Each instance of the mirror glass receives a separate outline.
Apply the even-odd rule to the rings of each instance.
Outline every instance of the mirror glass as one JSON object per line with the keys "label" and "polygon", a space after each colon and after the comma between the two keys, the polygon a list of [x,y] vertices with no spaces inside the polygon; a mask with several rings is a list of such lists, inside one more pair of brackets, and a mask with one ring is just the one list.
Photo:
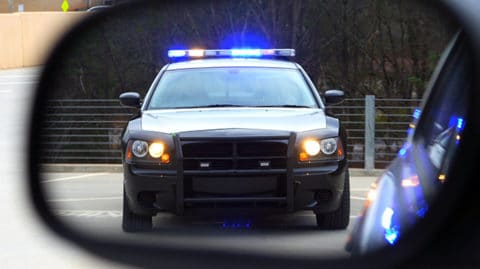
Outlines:
{"label": "mirror glass", "polygon": [[[87,23],[70,34],[69,41],[46,68],[42,91],[46,97],[41,130],[37,131],[41,146],[41,184],[52,212],[67,225],[76,230],[99,238],[133,240],[155,243],[158,239],[250,251],[337,257],[347,257],[345,246],[358,215],[362,213],[371,185],[403,147],[415,109],[420,103],[430,77],[440,57],[457,30],[446,16],[434,7],[423,6],[416,2],[398,0],[326,1],[192,1],[182,4],[128,4],[86,17]],[[342,127],[327,118],[319,93],[329,89],[345,89],[345,101],[340,105],[328,108],[329,115],[340,120]],[[120,106],[119,95],[125,92],[140,92],[143,106],[141,110]],[[437,136],[425,149],[434,159],[448,133],[443,126],[430,128]],[[365,129],[366,120],[375,124],[374,134]],[[290,62],[298,62],[302,70]],[[372,143],[366,146],[366,136]]]}

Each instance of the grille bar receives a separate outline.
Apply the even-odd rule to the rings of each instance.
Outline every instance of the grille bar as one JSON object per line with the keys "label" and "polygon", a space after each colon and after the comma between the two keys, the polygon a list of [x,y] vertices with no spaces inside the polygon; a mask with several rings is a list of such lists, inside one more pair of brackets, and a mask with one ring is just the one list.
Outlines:
{"label": "grille bar", "polygon": [[210,171],[231,170],[254,170],[262,168],[270,170],[277,169],[286,169],[288,141],[284,139],[280,140],[276,139],[266,139],[258,140],[251,138],[248,140],[243,139],[237,140],[228,139],[215,140],[209,139],[208,141],[201,138],[196,138],[196,140],[181,141],[183,157],[184,169],[188,171],[206,170]]}
{"label": "grille bar", "polygon": [[[176,136],[176,142],[181,154],[181,162],[183,166],[181,181],[177,186],[177,191],[183,192],[177,198],[177,208],[193,207],[204,207],[210,204],[217,206],[235,207],[239,206],[256,207],[260,205],[281,207],[291,211],[293,204],[293,178],[287,175],[291,167],[287,162],[291,161],[295,139],[295,135],[290,133],[289,136],[267,137],[262,136],[236,137],[227,136],[203,137],[199,135],[195,137],[191,133],[189,137]],[[263,182],[264,191],[266,196],[259,196],[257,192],[259,182]],[[200,190],[210,190],[211,187],[215,190],[216,196],[207,195]],[[205,180],[200,182],[194,180],[204,176]],[[246,177],[251,181],[241,180]],[[254,181],[252,176],[259,179]]]}

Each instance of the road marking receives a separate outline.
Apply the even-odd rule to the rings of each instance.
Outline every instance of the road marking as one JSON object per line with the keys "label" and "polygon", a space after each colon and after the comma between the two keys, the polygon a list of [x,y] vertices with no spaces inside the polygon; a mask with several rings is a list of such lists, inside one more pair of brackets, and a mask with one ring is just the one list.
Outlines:
{"label": "road marking", "polygon": [[52,182],[65,181],[74,179],[90,177],[104,175],[111,174],[109,173],[89,173],[91,174],[87,174],[75,176],[61,178],[51,179],[42,181],[41,183],[48,183]]}
{"label": "road marking", "polygon": [[5,75],[0,75],[0,78],[5,78],[9,79],[16,78],[39,78],[39,75],[22,74],[7,74]]}
{"label": "road marking", "polygon": [[37,81],[24,81],[8,82],[1,82],[0,80],[0,85],[11,85],[28,84],[36,84],[39,82]]}
{"label": "road marking", "polygon": [[96,197],[78,198],[74,198],[56,199],[52,199],[46,201],[48,202],[54,203],[61,202],[70,202],[89,201],[108,200],[118,200],[124,198],[121,196],[113,196],[109,197]]}
{"label": "road marking", "polygon": [[351,196],[350,197],[351,199],[358,200],[366,200],[366,198],[365,197]]}
{"label": "road marking", "polygon": [[118,210],[54,210],[54,214],[58,216],[62,216],[67,217],[71,216],[76,217],[85,217],[89,218],[94,217],[112,217],[116,218],[122,216],[122,212]]}

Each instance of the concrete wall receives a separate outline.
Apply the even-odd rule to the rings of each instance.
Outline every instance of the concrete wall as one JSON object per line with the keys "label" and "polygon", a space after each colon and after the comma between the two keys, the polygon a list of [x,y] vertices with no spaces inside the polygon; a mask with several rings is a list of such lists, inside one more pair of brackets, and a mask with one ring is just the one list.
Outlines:
{"label": "concrete wall", "polygon": [[[0,0],[0,13],[4,13],[17,12],[19,4],[24,4],[24,12],[39,11],[62,11],[61,6],[64,0]],[[83,10],[87,9],[89,4],[92,6],[94,5],[103,4],[103,1],[99,0],[90,0],[90,4],[88,0],[68,0],[69,6],[70,6],[69,11]]]}
{"label": "concrete wall", "polygon": [[46,59],[52,47],[64,33],[68,29],[76,22],[87,14],[83,12],[24,12],[22,13],[0,14],[0,69],[15,68],[42,65]]}
{"label": "concrete wall", "polygon": [[0,14],[0,69],[15,67],[23,67],[23,46],[20,15],[14,14],[8,15]]}

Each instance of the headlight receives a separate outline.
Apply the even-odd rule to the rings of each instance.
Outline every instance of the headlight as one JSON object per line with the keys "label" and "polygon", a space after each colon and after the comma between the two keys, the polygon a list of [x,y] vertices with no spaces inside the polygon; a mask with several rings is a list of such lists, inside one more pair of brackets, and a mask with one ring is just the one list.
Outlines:
{"label": "headlight", "polygon": [[163,154],[165,149],[165,145],[163,143],[155,142],[149,145],[148,151],[151,157],[154,158],[160,158]]}
{"label": "headlight", "polygon": [[298,160],[302,162],[320,160],[340,160],[344,158],[344,152],[342,144],[338,137],[333,137],[329,138],[321,139],[316,139],[312,138],[306,139],[301,143],[301,148],[298,156]]}
{"label": "headlight", "polygon": [[320,148],[323,154],[327,155],[331,155],[335,153],[337,150],[337,142],[335,138],[329,138],[327,139],[321,140],[320,144]]}
{"label": "headlight", "polygon": [[320,153],[321,147],[321,146],[319,142],[315,140],[308,140],[304,142],[303,146],[306,153],[310,156],[315,156]]}
{"label": "headlight", "polygon": [[137,140],[133,142],[132,147],[132,151],[135,156],[140,158],[145,157],[148,151],[148,143],[144,141]]}

